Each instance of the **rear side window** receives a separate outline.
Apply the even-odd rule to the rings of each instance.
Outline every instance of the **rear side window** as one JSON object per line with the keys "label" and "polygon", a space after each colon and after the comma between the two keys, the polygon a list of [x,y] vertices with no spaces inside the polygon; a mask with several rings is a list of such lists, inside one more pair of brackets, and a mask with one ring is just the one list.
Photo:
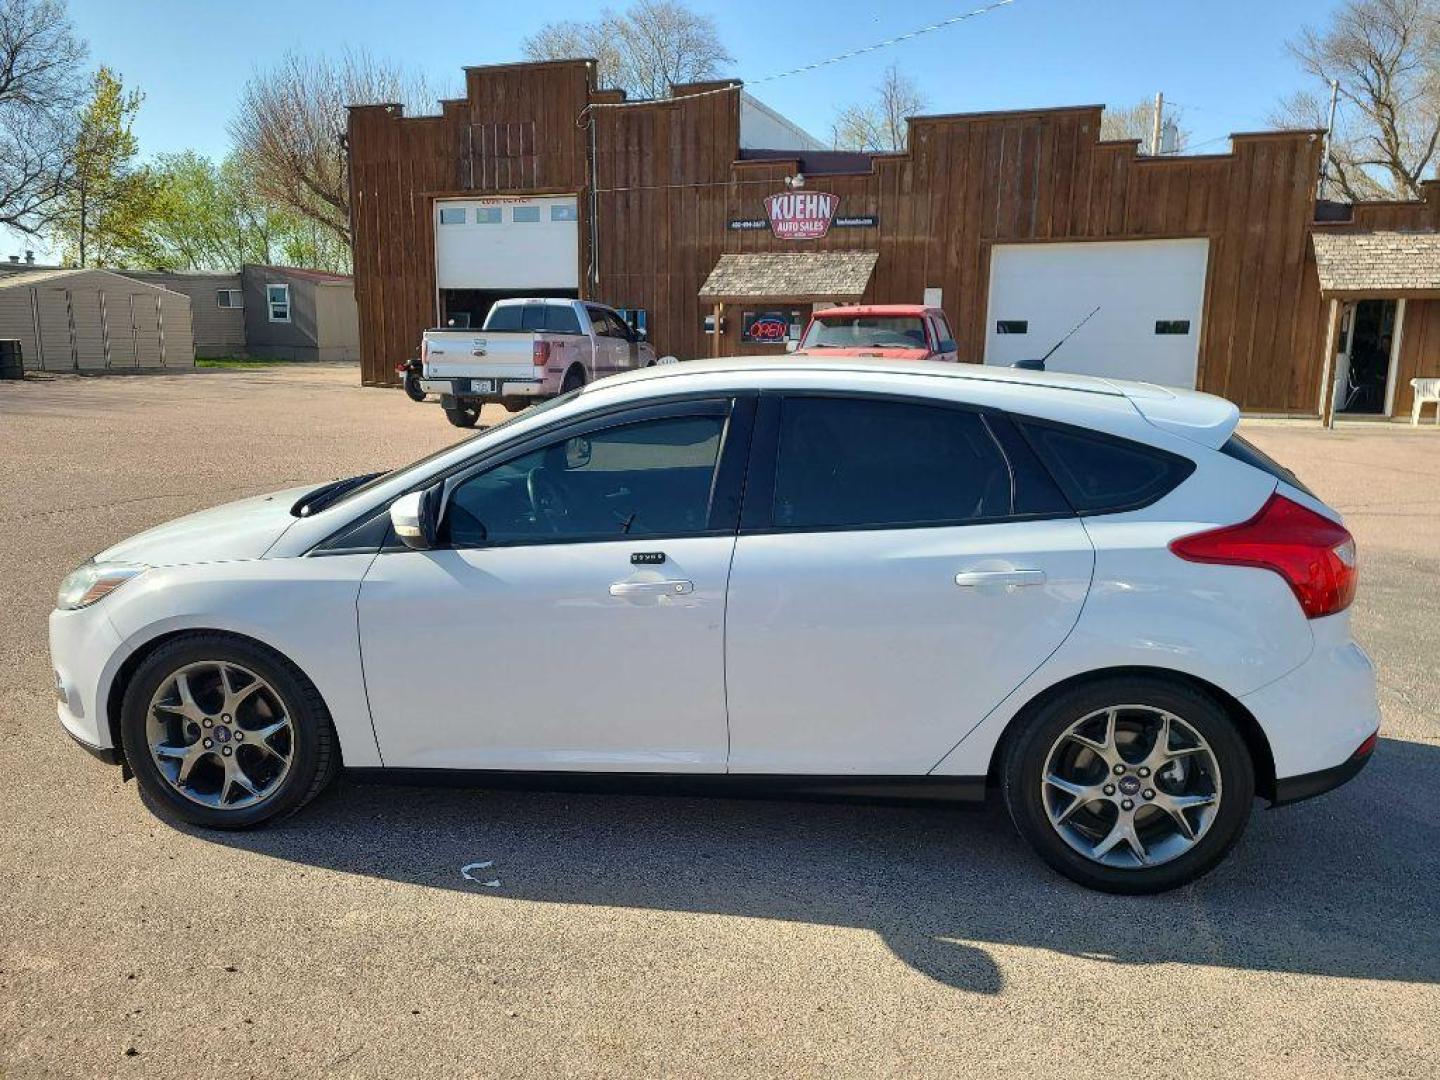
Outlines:
{"label": "rear side window", "polygon": [[1010,517],[1014,511],[1014,478],[1004,455],[979,413],[881,400],[794,397],[784,400],[780,418],[771,523],[778,528],[792,529],[942,524]]}
{"label": "rear side window", "polygon": [[1066,426],[1020,420],[1020,427],[1076,511],[1085,515],[1139,509],[1160,499],[1194,472],[1195,465],[1189,459],[1131,441]]}
{"label": "rear side window", "polygon": [[1238,434],[1234,434],[1220,449],[1223,454],[1256,468],[1294,487],[1308,495],[1314,497],[1314,492],[1304,485],[1292,471],[1279,463]]}
{"label": "rear side window", "polygon": [[545,328],[550,332],[564,334],[580,334],[581,330],[577,314],[572,307],[566,305],[554,304],[546,306]]}

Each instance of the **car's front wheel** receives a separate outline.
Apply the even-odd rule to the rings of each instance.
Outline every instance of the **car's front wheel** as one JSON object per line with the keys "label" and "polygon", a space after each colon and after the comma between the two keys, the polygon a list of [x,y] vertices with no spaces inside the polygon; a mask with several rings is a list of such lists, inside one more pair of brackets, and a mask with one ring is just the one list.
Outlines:
{"label": "car's front wheel", "polygon": [[320,792],[338,770],[340,758],[332,723],[318,691],[295,666],[257,643],[225,634],[193,634],[168,641],[144,660],[127,686],[122,705],[121,733],[125,754],[148,804],[163,816],[213,828],[245,828],[294,812]]}
{"label": "car's front wheel", "polygon": [[1117,893],[1155,893],[1189,883],[1212,869],[1242,835],[1254,797],[1254,767],[1245,741],[1223,708],[1209,696],[1182,683],[1147,677],[1122,677],[1082,685],[1048,702],[1027,718],[1008,744],[1002,767],[1002,785],[1007,806],[1019,831],[1054,869],[1089,887]]}

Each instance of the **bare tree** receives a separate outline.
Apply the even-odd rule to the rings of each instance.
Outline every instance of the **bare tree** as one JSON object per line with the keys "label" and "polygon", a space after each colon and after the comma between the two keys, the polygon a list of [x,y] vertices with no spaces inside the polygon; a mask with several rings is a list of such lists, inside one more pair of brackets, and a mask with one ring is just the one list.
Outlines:
{"label": "bare tree", "polygon": [[[1117,109],[1106,108],[1102,116],[1100,138],[1106,140],[1140,140],[1143,152],[1148,152],[1153,133],[1155,105],[1153,99],[1139,102],[1127,108]],[[1191,133],[1183,124],[1179,109],[1166,107],[1163,120],[1167,123],[1173,121],[1175,125],[1175,142],[1172,153],[1182,152],[1190,141]]]}
{"label": "bare tree", "polygon": [[633,98],[654,99],[668,96],[670,85],[718,78],[733,59],[720,42],[714,18],[696,13],[678,0],[638,0],[621,14],[606,8],[596,20],[586,22],[566,21],[548,24],[522,42],[523,54],[530,60],[595,58],[600,86],[622,88]]}
{"label": "bare tree", "polygon": [[875,89],[875,97],[871,101],[852,104],[841,109],[832,127],[832,141],[835,148],[871,152],[904,151],[908,145],[908,118],[923,112],[929,101],[912,80],[901,73],[897,65],[892,64],[886,69],[881,82]]}
{"label": "bare tree", "polygon": [[[1340,194],[1351,201],[1368,198],[1418,198],[1420,182],[1433,167],[1440,138],[1440,4],[1435,0],[1347,0],[1323,31],[1307,27],[1288,46],[1304,71],[1327,83],[1337,81],[1340,107],[1330,141],[1331,164],[1328,171]],[[1287,127],[1325,128],[1329,102],[1318,92],[1301,92],[1281,102],[1272,120]]]}
{"label": "bare tree", "polygon": [[83,66],[87,50],[84,42],[75,36],[63,0],[0,0],[0,224],[31,235],[44,230],[73,169],[72,132],[76,110],[86,88]]}
{"label": "bare tree", "polygon": [[275,69],[254,74],[243,91],[238,113],[228,127],[238,155],[246,162],[260,197],[319,226],[348,247],[351,242],[348,156],[342,140],[347,127],[347,106],[386,103],[412,104],[419,112],[432,108],[434,100],[422,80],[407,76],[398,68],[378,62],[364,52],[348,52],[338,60],[287,55]]}

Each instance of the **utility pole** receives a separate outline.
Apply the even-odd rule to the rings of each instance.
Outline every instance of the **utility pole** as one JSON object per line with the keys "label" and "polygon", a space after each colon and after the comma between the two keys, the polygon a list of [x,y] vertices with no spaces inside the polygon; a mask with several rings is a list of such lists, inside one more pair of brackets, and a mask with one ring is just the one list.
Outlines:
{"label": "utility pole", "polygon": [[1332,79],[1326,131],[1323,147],[1323,153],[1317,194],[1317,198],[1324,198],[1326,190],[1331,157],[1331,142],[1338,97],[1338,80]]}
{"label": "utility pole", "polygon": [[1163,109],[1164,103],[1163,92],[1156,92],[1150,150],[1151,156],[1159,156],[1161,150]]}

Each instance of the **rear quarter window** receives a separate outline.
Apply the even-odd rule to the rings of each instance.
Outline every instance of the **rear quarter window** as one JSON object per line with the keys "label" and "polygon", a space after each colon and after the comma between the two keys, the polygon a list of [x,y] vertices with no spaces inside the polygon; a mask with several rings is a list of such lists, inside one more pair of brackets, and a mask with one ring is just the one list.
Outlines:
{"label": "rear quarter window", "polygon": [[1186,479],[1196,467],[1188,458],[1132,441],[1057,424],[1022,419],[1018,422],[1028,441],[1078,514],[1112,513],[1143,508],[1159,500]]}

